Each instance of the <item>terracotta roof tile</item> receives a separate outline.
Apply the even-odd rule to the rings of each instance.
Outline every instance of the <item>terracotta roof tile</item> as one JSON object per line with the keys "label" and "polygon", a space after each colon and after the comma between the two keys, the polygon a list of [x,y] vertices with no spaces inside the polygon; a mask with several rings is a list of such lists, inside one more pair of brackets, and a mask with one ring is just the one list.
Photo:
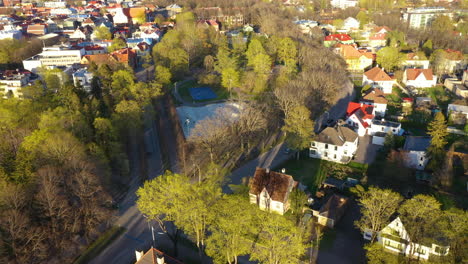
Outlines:
{"label": "terracotta roof tile", "polygon": [[422,74],[424,75],[426,80],[433,80],[433,74],[432,69],[406,69],[406,72],[407,80],[416,80],[420,74]]}
{"label": "terracotta roof tile", "polygon": [[375,67],[370,70],[364,73],[364,74],[369,80],[376,81],[393,81],[391,77],[387,74],[386,75],[385,71],[378,67]]}
{"label": "terracotta roof tile", "polygon": [[371,88],[373,89],[369,89],[369,91],[363,96],[362,101],[368,102],[372,102],[380,104],[387,104],[388,102],[388,101],[385,97],[383,92],[381,90],[376,88]]}

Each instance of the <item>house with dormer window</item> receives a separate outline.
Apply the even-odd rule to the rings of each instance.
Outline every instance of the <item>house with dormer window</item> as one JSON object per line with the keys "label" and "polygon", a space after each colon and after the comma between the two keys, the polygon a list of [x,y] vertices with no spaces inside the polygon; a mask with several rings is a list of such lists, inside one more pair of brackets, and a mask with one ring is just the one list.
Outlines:
{"label": "house with dormer window", "polygon": [[[388,251],[398,254],[402,254],[408,257],[420,259],[428,260],[431,255],[440,256],[446,256],[449,252],[449,245],[443,245],[442,239],[437,240],[435,239],[431,240],[424,244],[412,242],[411,239],[400,218],[396,217],[393,221],[384,228],[377,235],[377,242],[381,244]],[[364,233],[364,239],[371,240],[372,236],[372,232],[368,231]]]}
{"label": "house with dormer window", "polygon": [[347,117],[345,122],[348,126],[354,129],[355,132],[361,137],[367,134],[370,126],[375,116],[375,106],[361,103],[349,102],[346,115]]}
{"label": "house with dormer window", "polygon": [[256,168],[255,173],[249,184],[249,191],[250,203],[258,205],[261,210],[278,213],[282,215],[289,210],[290,205],[289,196],[292,190],[298,186],[298,182],[294,181],[292,176],[277,172],[271,171],[267,168]]}
{"label": "house with dormer window", "polygon": [[351,129],[342,125],[338,125],[334,127],[328,127],[319,133],[316,138],[311,144],[309,151],[309,156],[313,158],[317,158],[345,164],[350,162],[355,154],[357,150],[358,146],[358,134]]}

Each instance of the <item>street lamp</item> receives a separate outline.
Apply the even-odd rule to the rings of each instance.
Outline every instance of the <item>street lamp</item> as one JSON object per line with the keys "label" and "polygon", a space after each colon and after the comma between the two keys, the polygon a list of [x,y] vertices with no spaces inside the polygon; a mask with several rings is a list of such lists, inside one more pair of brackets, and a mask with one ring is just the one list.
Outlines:
{"label": "street lamp", "polygon": [[143,214],[143,218],[144,216],[147,220],[148,228],[150,232],[151,230],[152,236],[152,245],[155,249],[155,242],[154,229],[152,225],[150,225],[150,221],[151,221],[148,216],[147,216]]}

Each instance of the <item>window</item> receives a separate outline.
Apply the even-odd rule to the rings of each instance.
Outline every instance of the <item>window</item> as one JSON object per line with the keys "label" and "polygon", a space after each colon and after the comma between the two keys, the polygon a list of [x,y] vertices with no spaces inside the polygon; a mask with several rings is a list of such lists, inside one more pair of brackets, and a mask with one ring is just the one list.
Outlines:
{"label": "window", "polygon": [[325,144],[325,149],[328,149],[328,144]]}
{"label": "window", "polygon": [[396,129],[392,129],[393,133],[397,132],[396,131]]}
{"label": "window", "polygon": [[324,157],[327,157],[328,155],[328,153],[326,151],[324,154]]}
{"label": "window", "polygon": [[416,252],[423,255],[426,254],[426,250],[425,250],[421,247],[420,247],[416,249]]}
{"label": "window", "polygon": [[311,146],[312,144],[312,146],[316,146],[315,142],[312,142]]}
{"label": "window", "polygon": [[384,131],[384,127],[383,128],[382,126],[381,131]]}
{"label": "window", "polygon": [[335,159],[337,159],[337,155],[335,153],[334,158]]}
{"label": "window", "polygon": [[314,150],[310,150],[310,154],[312,155],[316,155],[316,151]]}
{"label": "window", "polygon": [[335,151],[337,151],[337,146],[335,146]]}
{"label": "window", "polygon": [[347,155],[347,151],[345,149],[344,154]]}
{"label": "window", "polygon": [[423,161],[423,157],[422,158],[421,156],[420,161]]}

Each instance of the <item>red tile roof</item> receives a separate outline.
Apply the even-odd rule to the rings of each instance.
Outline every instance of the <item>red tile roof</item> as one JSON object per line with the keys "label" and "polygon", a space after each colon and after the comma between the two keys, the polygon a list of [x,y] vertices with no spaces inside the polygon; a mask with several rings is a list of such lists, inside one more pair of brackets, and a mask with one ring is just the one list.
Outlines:
{"label": "red tile roof", "polygon": [[432,69],[406,69],[406,72],[407,80],[416,80],[416,78],[422,74],[423,74],[426,80],[433,80],[433,74]]}
{"label": "red tile roof", "polygon": [[292,176],[281,173],[268,170],[264,168],[256,168],[254,176],[250,181],[249,187],[250,187],[249,193],[256,195],[259,195],[265,188],[272,200],[282,202],[287,202],[289,187],[292,183],[294,187],[298,183],[293,180]]}
{"label": "red tile roof", "polygon": [[445,50],[447,58],[447,59],[452,60],[462,60],[463,58],[464,57],[462,52],[454,50],[448,49],[446,50]]}
{"label": "red tile roof", "polygon": [[370,70],[364,73],[364,74],[369,80],[376,81],[393,81],[391,77],[387,74],[386,75],[385,71],[378,67],[375,67]]}
{"label": "red tile roof", "polygon": [[384,93],[380,89],[376,88],[371,88],[373,89],[369,89],[365,95],[363,96],[362,101],[367,102],[369,102],[381,104],[387,104],[388,102],[388,101],[385,97]]}
{"label": "red tile roof", "polygon": [[370,125],[363,120],[365,119],[373,119],[374,117],[373,112],[374,106],[370,105],[363,104],[359,103],[351,102],[348,105],[347,111],[347,115],[348,117],[354,114],[356,114],[356,115],[363,126],[367,128]]}
{"label": "red tile roof", "polygon": [[325,41],[351,41],[352,39],[349,35],[345,34],[332,34],[325,37]]}

